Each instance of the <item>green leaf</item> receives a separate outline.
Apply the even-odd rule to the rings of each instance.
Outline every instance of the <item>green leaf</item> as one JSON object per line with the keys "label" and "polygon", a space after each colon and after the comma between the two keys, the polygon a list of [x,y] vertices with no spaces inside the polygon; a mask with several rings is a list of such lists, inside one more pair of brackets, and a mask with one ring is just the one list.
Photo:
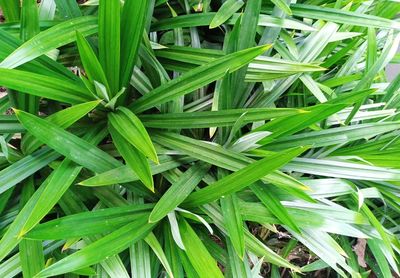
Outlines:
{"label": "green leaf", "polygon": [[382,244],[385,248],[387,250],[385,250],[390,256],[395,257],[395,254],[391,243],[390,234],[386,231],[384,227],[375,216],[371,210],[370,210],[366,204],[361,205],[361,211],[367,216],[369,220],[372,225],[380,235],[382,240]]}
{"label": "green leaf", "polygon": [[136,64],[138,51],[142,38],[143,32],[147,18],[147,12],[150,7],[150,1],[146,0],[141,1],[129,0],[125,2],[122,13],[121,22],[121,55],[120,78],[120,87],[127,87],[131,78],[134,66]]}
{"label": "green leaf", "polygon": [[21,17],[21,39],[22,41],[26,41],[35,36],[40,31],[39,28],[39,18],[37,2],[34,0],[23,0],[22,2]]}
{"label": "green leaf", "polygon": [[110,88],[110,95],[113,96],[119,91],[120,65],[120,45],[121,41],[120,34],[120,23],[121,9],[119,0],[100,0],[99,5],[99,14],[98,18],[99,34],[99,60],[107,77]]}
{"label": "green leaf", "polygon": [[284,118],[280,118],[274,121],[269,122],[266,124],[255,129],[254,131],[270,131],[274,133],[258,143],[263,144],[268,143],[274,139],[283,136],[292,134],[302,130],[311,125],[321,121],[327,117],[336,113],[358,100],[362,99],[371,94],[374,90],[366,90],[358,92],[350,93],[332,100],[325,103],[303,109],[311,112]]}
{"label": "green leaf", "polygon": [[131,245],[129,249],[131,269],[131,277],[146,277],[152,271],[150,263],[150,255],[151,255],[149,246],[143,241],[145,240],[141,240]]}
{"label": "green leaf", "polygon": [[151,213],[149,218],[149,222],[153,223],[157,222],[163,218],[171,211],[177,207],[180,203],[184,201],[186,197],[190,194],[199,183],[210,168],[207,164],[203,163],[199,163],[194,165],[178,178],[171,186],[163,195],[162,197],[157,203]]}
{"label": "green leaf", "polygon": [[[394,35],[392,29],[388,35],[384,47],[380,56],[372,65],[368,64],[369,67],[365,73],[362,78],[354,88],[353,90],[355,91],[367,88],[371,85],[375,76],[382,70],[383,70],[390,61],[395,55],[400,44],[400,34]],[[363,102],[363,100],[358,103],[354,107],[345,122],[345,124],[350,123],[354,116],[360,108]]]}
{"label": "green leaf", "polygon": [[[346,270],[351,274],[355,273],[346,263],[345,258],[342,256],[346,254],[345,253],[340,247],[328,234],[323,232],[315,231],[310,229],[304,230],[302,234],[298,234],[293,231],[293,236],[301,242],[316,254],[324,261],[334,269],[337,273],[343,277],[347,277],[344,273],[338,266],[339,265]],[[323,239],[323,241],[320,240]]]}
{"label": "green leaf", "polygon": [[[262,0],[254,0],[246,2],[246,6],[243,14],[241,17],[241,21],[238,27],[237,39],[231,42],[231,47],[237,51],[239,51],[253,46],[255,42],[256,38],[257,30],[257,26],[260,16],[261,10]],[[249,96],[246,93],[248,85],[244,82],[247,69],[247,64],[246,67],[240,69],[236,72],[232,74],[231,83],[229,90],[235,90],[236,92],[233,96],[233,107],[242,107],[245,99]]]}
{"label": "green leaf", "polygon": [[385,255],[381,248],[381,244],[378,239],[372,239],[368,240],[368,246],[370,250],[374,256],[379,267],[383,275],[383,277],[391,277],[392,275],[389,265],[385,257]]}
{"label": "green leaf", "polygon": [[[91,111],[97,107],[100,101],[96,100],[98,101],[93,101],[76,105],[65,109],[51,115],[46,118],[46,120],[59,126],[60,127],[65,129],[69,127],[77,121],[86,115]],[[37,149],[43,144],[31,134],[27,133],[23,138],[21,142],[21,147],[22,151],[26,154],[30,154]]]}
{"label": "green leaf", "polygon": [[113,255],[117,254],[127,248],[130,244],[134,243],[143,238],[153,229],[154,225],[147,223],[147,217],[141,218],[143,219],[137,220],[122,227],[92,243],[80,250],[64,258],[52,265],[46,268],[37,275],[37,278],[53,276],[66,273],[86,267],[97,263]]}
{"label": "green leaf", "polygon": [[[57,203],[73,182],[81,171],[82,167],[76,165],[69,160],[65,159],[54,172],[52,172],[37,190],[22,209],[3,237],[0,242],[0,260],[4,258],[18,243],[21,239],[21,236],[32,229],[53,207]],[[83,137],[90,142],[96,144],[103,139],[106,134],[102,129],[104,129],[100,126],[92,129]]]}
{"label": "green leaf", "polygon": [[376,62],[377,58],[377,47],[376,36],[376,32],[374,28],[368,28],[368,37],[367,62],[366,67],[368,70],[372,68],[373,64]]}
{"label": "green leaf", "polygon": [[[62,180],[63,184],[71,185],[64,177],[60,177],[55,174],[53,174],[35,193],[32,197],[27,203],[16,218],[0,241],[0,257],[1,259],[5,258],[22,239],[20,235],[24,233],[22,230],[24,226],[27,221],[33,221],[29,218],[31,215],[31,211],[38,214],[34,208],[50,179],[54,177],[64,178],[65,179]],[[44,215],[40,214],[38,222],[48,211],[44,208],[42,209],[45,211]],[[56,192],[60,191],[58,187]],[[52,207],[51,204],[49,211]],[[49,203],[52,204],[51,200]],[[32,217],[34,219],[36,218]]]}
{"label": "green leaf", "polygon": [[14,187],[13,187],[8,190],[4,192],[0,195],[0,213],[3,213],[6,208],[7,205],[14,191]]}
{"label": "green leaf", "polygon": [[2,193],[36,172],[46,166],[51,162],[57,159],[60,155],[48,148],[44,148],[32,154],[27,156],[6,168],[0,171],[0,193]]}
{"label": "green leaf", "polygon": [[172,270],[173,273],[175,277],[183,277],[183,267],[179,254],[179,249],[176,244],[175,244],[171,234],[171,230],[170,227],[167,222],[164,222],[164,224],[162,227],[162,232],[164,244],[163,246],[165,253],[166,256],[171,266]]}
{"label": "green leaf", "polygon": [[232,72],[251,62],[255,58],[271,47],[268,45],[244,50],[231,54],[199,67],[171,81],[167,82],[143,96],[133,103],[133,104],[130,108],[136,113],[142,112],[150,108],[189,93],[222,77],[227,71]]}
{"label": "green leaf", "polygon": [[[299,269],[277,254],[260,241],[251,233],[246,229],[244,230],[245,236],[245,244],[247,249],[258,256],[263,258],[267,261],[276,265],[291,269],[295,271],[299,271]],[[222,216],[219,208],[215,206],[211,205],[204,205],[202,208],[205,212],[214,222],[217,226],[221,228],[224,233],[226,233],[223,222]]]}
{"label": "green leaf", "polygon": [[1,7],[7,22],[10,22],[19,21],[20,17],[20,1],[18,0],[0,0],[0,7]]}
{"label": "green leaf", "polygon": [[210,29],[215,28],[219,26],[225,22],[227,20],[235,13],[245,4],[242,0],[226,0],[222,5],[218,11],[213,18],[210,24]]}
{"label": "green leaf", "polygon": [[239,208],[238,203],[238,199],[234,193],[223,197],[220,202],[222,211],[224,218],[224,223],[229,236],[230,241],[231,241],[235,251],[237,255],[243,262],[245,254],[245,246],[244,239],[243,222]]}
{"label": "green leaf", "polygon": [[76,33],[77,39],[77,43],[82,63],[88,78],[91,83],[94,84],[94,80],[102,84],[106,87],[108,94],[110,90],[106,76],[100,63],[97,58],[97,57],[93,50],[87,41],[82,34],[77,31]]}
{"label": "green leaf", "polygon": [[[22,3],[21,16],[21,20],[20,37],[22,41],[26,41],[36,35],[40,31],[39,22],[39,14],[37,2],[34,0],[23,0]],[[23,94],[18,94],[17,101],[18,107],[31,113],[37,114],[39,106],[39,99],[34,96],[27,96]]]}
{"label": "green leaf", "polygon": [[[102,186],[135,181],[141,180],[140,179],[137,174],[131,170],[130,166],[123,166],[97,175],[81,182],[78,184],[85,186]],[[196,159],[188,158],[178,158],[168,157],[165,159],[161,159],[160,164],[156,165],[150,165],[152,176],[178,167],[186,163],[192,162]]]}
{"label": "green leaf", "polygon": [[324,130],[308,132],[306,133],[282,137],[273,142],[266,145],[268,149],[275,150],[280,150],[301,145],[309,145],[315,147],[319,147],[342,144],[361,139],[369,139],[374,137],[400,128],[400,123],[394,122],[383,122],[381,123],[359,124],[358,125],[342,127],[332,128]]}
{"label": "green leaf", "polygon": [[193,193],[185,200],[184,205],[190,207],[195,207],[215,200],[222,196],[236,192],[246,187],[287,163],[299,155],[307,149],[302,147],[300,148],[275,154],[250,164],[234,173],[229,175],[206,187],[198,191]]}
{"label": "green leaf", "polygon": [[261,182],[257,182],[249,187],[261,201],[268,209],[270,211],[283,223],[288,226],[296,232],[301,233],[297,223],[288,212],[285,207],[281,204],[279,199],[266,188],[266,185]]}
{"label": "green leaf", "polygon": [[[18,275],[22,271],[21,268],[21,264],[19,256],[19,253],[16,253],[16,254],[9,258],[9,259],[2,261],[2,263],[0,266],[0,275],[3,277],[10,277]],[[54,241],[52,242],[46,242],[43,244],[44,250],[44,255],[48,255],[54,251],[61,246],[62,246],[63,242],[63,241]]]}
{"label": "green leaf", "polygon": [[32,73],[25,71],[10,69],[6,69],[0,68],[0,84],[5,87],[33,95],[71,104],[76,104],[93,100],[93,97],[85,87],[77,84],[71,80],[47,76],[40,74]]}
{"label": "green leaf", "polygon": [[226,238],[226,247],[228,251],[229,270],[227,268],[226,273],[228,273],[232,275],[232,277],[251,277],[250,272],[250,262],[246,260],[241,260],[237,253],[236,252],[229,238]]}
{"label": "green leaf", "polygon": [[[0,68],[8,68],[10,69],[15,68],[32,60],[52,50],[63,46],[76,40],[76,31],[80,32],[85,36],[93,34],[97,32],[97,17],[85,16],[69,20],[58,24],[38,34],[20,46],[4,60],[0,64]],[[40,45],[40,48],[35,46]]]}
{"label": "green leaf", "polygon": [[287,4],[287,1],[283,0],[271,0],[271,2],[272,2],[283,11],[287,14],[290,15],[292,15],[292,12],[290,8],[289,4]]}
{"label": "green leaf", "polygon": [[343,160],[323,159],[298,158],[282,168],[289,171],[295,171],[315,175],[360,180],[383,181],[400,181],[400,171],[392,169],[367,165],[358,163],[348,162]]}
{"label": "green leaf", "polygon": [[[150,249],[148,244],[146,244],[144,240],[140,240],[132,244],[129,248],[131,271],[131,277],[145,277],[152,272],[150,260]],[[144,203],[144,199],[138,196],[132,194],[128,194],[129,201],[134,204],[140,204]],[[149,234],[147,237],[151,235]]]}
{"label": "green leaf", "polygon": [[[157,57],[159,57],[163,65],[167,69],[176,70],[185,72],[194,68],[198,65],[203,65],[210,62],[214,59],[223,57],[225,54],[223,50],[207,49],[201,49],[178,46],[171,46],[171,47],[158,50],[155,52]],[[301,72],[306,72],[323,71],[325,69],[314,64],[297,62],[289,60],[262,56],[255,58],[248,66],[246,77],[246,81],[258,80],[262,80],[270,78],[270,76],[286,76]]]}
{"label": "green leaf", "polygon": [[115,113],[109,113],[108,117],[110,125],[123,137],[143,154],[149,158],[156,163],[158,163],[158,159],[157,154],[149,136],[145,128],[139,118],[133,113],[128,109],[124,107],[119,107]]}
{"label": "green leaf", "polygon": [[188,257],[190,262],[196,271],[200,278],[213,277],[223,277],[221,272],[217,265],[217,263],[212,257],[200,239],[190,225],[182,218],[179,222],[179,228],[183,243],[185,247],[186,252],[185,252]]}
{"label": "green leaf", "polygon": [[56,4],[54,0],[44,0],[40,2],[39,7],[39,19],[42,20],[50,20],[54,19],[56,8]]}
{"label": "green leaf", "polygon": [[[42,74],[50,76],[61,77],[66,77],[69,79],[79,82],[79,78],[75,75],[69,70],[62,65],[48,57],[44,55],[44,56],[37,57],[34,61],[31,61],[23,65],[19,66],[19,69]],[[22,45],[23,42],[18,39],[14,36],[5,31],[0,28],[0,42],[1,48],[0,55],[0,59],[5,59],[9,55],[17,48]]]}
{"label": "green leaf", "polygon": [[280,108],[249,108],[245,109],[232,109],[217,111],[209,111],[176,113],[144,115],[139,116],[145,127],[156,128],[166,128],[171,129],[171,127],[179,129],[180,128],[201,128],[212,127],[233,126],[238,118],[243,115],[243,124],[259,121],[289,116],[308,112],[300,109]]}
{"label": "green leaf", "polygon": [[30,240],[28,239],[24,239],[19,243],[20,256],[21,264],[24,277],[33,277],[44,268],[44,257],[42,243],[41,241]]}
{"label": "green leaf", "polygon": [[26,132],[24,127],[20,124],[19,123],[15,116],[8,115],[0,115],[0,131],[2,134],[13,133],[22,133]]}
{"label": "green leaf", "polygon": [[[44,268],[44,258],[42,242],[40,241],[31,240],[23,239],[19,244],[20,257],[23,275],[25,277],[32,277],[39,272]],[[35,190],[34,179],[31,177],[26,180],[22,191],[20,204],[22,208],[28,200],[34,193]]]}
{"label": "green leaf", "polygon": [[[282,274],[298,278],[304,272],[311,277],[321,273],[341,277],[391,277],[399,274],[396,251],[400,249],[399,233],[400,131],[400,77],[392,76],[390,69],[400,61],[396,52],[400,41],[398,15],[400,11],[399,1],[246,0],[140,0],[64,0],[0,0],[0,60],[6,68],[0,66],[0,229],[0,277],[81,276],[117,277],[248,277],[265,276],[276,278]],[[305,267],[296,266],[289,254],[299,250],[315,257],[315,262]],[[298,147],[308,149],[303,155]]]}
{"label": "green leaf", "polygon": [[105,152],[97,148],[86,141],[66,131],[54,124],[41,119],[28,113],[16,109],[16,114],[18,118],[28,131],[38,139],[52,148],[78,164],[83,166],[97,173],[100,173],[120,166],[122,164]]}
{"label": "green leaf", "polygon": [[[193,139],[188,137],[170,133],[154,133],[153,137],[152,137],[155,142],[161,145],[184,153],[192,157],[231,171],[236,171],[245,167],[254,162],[255,160],[227,149],[225,149],[218,145]],[[268,183],[272,183],[288,190],[294,189],[291,193],[303,199],[313,202],[313,199],[308,196],[304,191],[307,187],[297,180],[278,171],[274,171],[261,179]]]}
{"label": "green leaf", "polygon": [[73,0],[54,0],[56,4],[57,8],[60,13],[60,15],[64,18],[70,19],[82,16],[82,14],[80,10],[77,2]]}
{"label": "green leaf", "polygon": [[[107,258],[99,263],[100,264],[99,269],[103,269],[101,272],[112,276],[128,278],[129,276],[122,262],[122,261],[118,255],[114,255]],[[67,214],[79,213],[87,210],[85,205],[79,198],[76,194],[69,190],[65,192],[65,194],[59,203],[63,211]],[[90,244],[96,241],[101,237],[95,236],[89,236],[83,239],[86,245]],[[110,202],[106,196],[106,199],[102,199],[102,203],[104,201],[105,204],[115,206],[126,205],[126,201],[122,204],[115,202]],[[111,190],[106,190],[110,197],[110,192],[116,194],[119,198],[119,196],[115,191]]]}
{"label": "green leaf", "polygon": [[[129,223],[137,220],[149,215],[149,210],[154,206],[145,204],[147,205],[134,205],[110,208],[97,210],[70,215],[47,222],[38,225],[25,235],[24,238],[45,240],[50,239],[60,239],[80,237],[111,232]],[[75,228],[79,225],[79,229]]]}
{"label": "green leaf", "polygon": [[293,4],[292,3],[291,8],[293,15],[302,17],[328,21],[333,22],[358,26],[370,27],[383,28],[389,28],[400,29],[400,25],[398,22],[384,18],[372,15],[341,10],[332,8],[316,6],[317,5]]}
{"label": "green leaf", "polygon": [[144,240],[151,248],[163,265],[168,275],[172,278],[174,278],[174,276],[172,270],[164,252],[162,247],[154,234],[151,232]]}
{"label": "green leaf", "polygon": [[109,130],[113,140],[113,142],[119,152],[126,162],[126,163],[133,172],[137,174],[137,175],[147,188],[154,192],[154,184],[149,163],[148,164],[147,158],[132,145],[110,125]]}
{"label": "green leaf", "polygon": [[187,277],[194,278],[198,278],[200,277],[190,262],[188,257],[186,254],[186,253],[179,249],[178,251],[179,255],[179,258],[181,266],[183,266],[184,271],[187,276]]}
{"label": "green leaf", "polygon": [[[161,31],[179,28],[203,26],[209,26],[216,14],[217,13],[211,12],[206,13],[198,13],[186,15],[180,15],[176,17],[168,18],[160,20],[157,22],[152,24],[151,31]],[[315,31],[317,30],[313,27],[296,20],[288,19],[284,19],[263,14],[260,14],[258,22],[258,26],[271,27],[279,27],[293,29],[298,30],[311,31]],[[240,15],[236,13],[229,19],[224,23],[234,25],[238,19]]]}

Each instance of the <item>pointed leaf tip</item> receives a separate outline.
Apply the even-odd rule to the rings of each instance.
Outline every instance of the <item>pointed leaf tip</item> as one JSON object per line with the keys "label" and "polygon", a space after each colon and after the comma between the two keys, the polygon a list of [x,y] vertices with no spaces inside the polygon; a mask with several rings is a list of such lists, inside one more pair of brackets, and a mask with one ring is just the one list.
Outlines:
{"label": "pointed leaf tip", "polygon": [[264,45],[260,48],[264,49],[262,50],[265,51],[269,50],[272,46],[272,44],[267,44],[265,45]]}

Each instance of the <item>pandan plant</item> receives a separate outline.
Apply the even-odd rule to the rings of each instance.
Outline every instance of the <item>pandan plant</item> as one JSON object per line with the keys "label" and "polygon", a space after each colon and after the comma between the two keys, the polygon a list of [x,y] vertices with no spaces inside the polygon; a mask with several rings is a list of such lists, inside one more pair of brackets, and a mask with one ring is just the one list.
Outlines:
{"label": "pandan plant", "polygon": [[385,71],[388,65],[399,63],[400,22],[395,18],[400,11],[400,1],[390,0],[90,0],[0,0],[3,21],[0,25],[0,148],[0,277],[110,277],[114,278],[187,277],[215,278],[222,277],[397,277],[400,246],[400,159],[399,76],[389,78]]}

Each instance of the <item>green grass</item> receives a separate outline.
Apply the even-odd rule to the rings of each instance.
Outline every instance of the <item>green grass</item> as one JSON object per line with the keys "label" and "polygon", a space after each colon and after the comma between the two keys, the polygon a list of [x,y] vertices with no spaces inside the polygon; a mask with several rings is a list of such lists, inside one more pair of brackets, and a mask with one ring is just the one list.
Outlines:
{"label": "green grass", "polygon": [[62,0],[0,0],[5,22],[0,24],[0,85],[7,90],[0,97],[0,277],[109,277],[113,278],[190,277],[250,277],[378,277],[389,278],[399,276],[400,230],[400,116],[400,74],[391,82],[384,71],[389,64],[398,62],[397,50],[400,42],[399,1],[389,0],[246,0],[92,0],[88,1]]}

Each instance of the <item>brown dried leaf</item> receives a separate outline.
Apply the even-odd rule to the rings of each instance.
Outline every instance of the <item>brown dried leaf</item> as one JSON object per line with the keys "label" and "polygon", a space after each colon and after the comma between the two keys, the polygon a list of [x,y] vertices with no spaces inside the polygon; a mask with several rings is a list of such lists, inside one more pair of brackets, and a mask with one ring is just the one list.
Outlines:
{"label": "brown dried leaf", "polygon": [[357,244],[353,246],[353,250],[356,254],[357,256],[358,263],[361,267],[366,268],[367,266],[367,265],[365,261],[365,254],[366,246],[367,242],[366,239],[360,239],[360,237],[357,241]]}

